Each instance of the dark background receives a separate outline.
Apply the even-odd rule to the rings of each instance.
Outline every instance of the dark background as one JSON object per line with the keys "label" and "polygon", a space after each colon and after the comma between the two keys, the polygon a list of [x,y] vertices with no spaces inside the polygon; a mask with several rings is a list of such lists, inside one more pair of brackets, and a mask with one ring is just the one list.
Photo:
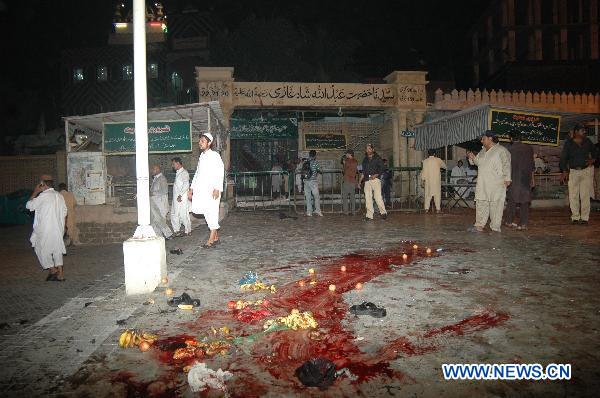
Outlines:
{"label": "dark background", "polygon": [[[210,41],[211,64],[235,66],[237,80],[269,80],[377,82],[393,70],[410,69],[428,70],[428,79],[455,81],[458,88],[469,86],[467,62],[468,30],[489,3],[485,0],[439,1],[430,0],[352,1],[305,0],[301,1],[251,0],[200,1],[178,0],[164,0],[166,14],[177,12],[192,4],[202,11],[209,13],[221,32]],[[46,116],[46,128],[54,128],[60,124],[60,87],[59,70],[62,49],[104,46],[110,31],[115,2],[104,0],[0,0],[0,24],[2,31],[3,70],[0,85],[0,131],[1,135],[25,133],[16,122],[28,114],[35,120],[42,110]]]}

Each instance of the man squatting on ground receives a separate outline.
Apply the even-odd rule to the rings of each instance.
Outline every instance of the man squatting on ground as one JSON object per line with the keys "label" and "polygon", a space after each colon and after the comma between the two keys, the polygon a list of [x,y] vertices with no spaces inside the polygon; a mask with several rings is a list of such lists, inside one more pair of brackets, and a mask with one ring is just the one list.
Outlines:
{"label": "man squatting on ground", "polygon": [[45,281],[64,281],[63,264],[63,254],[67,254],[63,239],[67,209],[63,196],[54,190],[54,183],[52,177],[48,175],[44,175],[40,177],[40,182],[35,188],[29,200],[26,204],[26,208],[35,213],[33,227],[33,231],[30,240],[40,263],[43,269],[50,270]]}
{"label": "man squatting on ground", "polygon": [[210,248],[219,243],[218,229],[220,228],[219,221],[220,199],[224,181],[224,165],[219,154],[211,149],[213,142],[213,136],[209,133],[205,133],[200,136],[199,143],[199,147],[201,152],[195,174],[188,192],[188,197],[192,202],[191,211],[196,214],[203,214],[210,232],[208,240],[202,247],[205,248]]}

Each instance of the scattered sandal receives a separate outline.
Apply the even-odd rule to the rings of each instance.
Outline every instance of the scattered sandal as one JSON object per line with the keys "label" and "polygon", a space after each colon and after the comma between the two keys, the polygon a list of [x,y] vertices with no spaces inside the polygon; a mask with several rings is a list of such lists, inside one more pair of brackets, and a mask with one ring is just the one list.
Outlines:
{"label": "scattered sandal", "polygon": [[350,313],[356,316],[361,315],[369,315],[376,318],[381,318],[386,316],[386,309],[382,307],[378,307],[374,304],[370,302],[364,302],[359,305],[354,305],[350,307]]}
{"label": "scattered sandal", "polygon": [[191,305],[195,307],[199,307],[200,305],[200,300],[191,298],[188,293],[182,293],[181,296],[175,297],[173,297],[168,300],[167,299],[167,304],[172,307],[175,307],[181,304],[186,305]]}
{"label": "scattered sandal", "polygon": [[171,249],[170,252],[172,254],[180,255],[184,253],[183,252],[182,249],[178,248],[174,249]]}

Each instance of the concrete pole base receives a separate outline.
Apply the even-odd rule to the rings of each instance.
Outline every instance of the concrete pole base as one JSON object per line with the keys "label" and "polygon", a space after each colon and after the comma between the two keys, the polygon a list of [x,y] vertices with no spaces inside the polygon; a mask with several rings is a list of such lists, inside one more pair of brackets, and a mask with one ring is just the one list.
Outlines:
{"label": "concrete pole base", "polygon": [[125,275],[126,295],[150,294],[161,282],[162,277],[167,276],[166,258],[165,241],[163,237],[156,237],[147,239],[137,239],[131,238],[123,243]]}

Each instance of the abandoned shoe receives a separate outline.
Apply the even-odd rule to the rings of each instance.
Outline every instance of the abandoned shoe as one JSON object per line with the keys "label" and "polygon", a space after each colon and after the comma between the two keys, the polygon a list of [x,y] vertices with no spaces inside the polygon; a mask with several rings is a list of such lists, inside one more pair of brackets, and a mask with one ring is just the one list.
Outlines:
{"label": "abandoned shoe", "polygon": [[350,307],[350,313],[356,316],[361,315],[369,315],[376,318],[381,318],[386,316],[386,310],[382,307],[378,307],[374,304],[370,302],[364,302],[359,305],[354,305]]}
{"label": "abandoned shoe", "polygon": [[168,306],[175,307],[181,304],[186,305],[192,305],[195,307],[199,307],[200,305],[200,300],[191,298],[188,294],[184,292],[180,295],[182,296],[174,297],[170,298],[167,302]]}

